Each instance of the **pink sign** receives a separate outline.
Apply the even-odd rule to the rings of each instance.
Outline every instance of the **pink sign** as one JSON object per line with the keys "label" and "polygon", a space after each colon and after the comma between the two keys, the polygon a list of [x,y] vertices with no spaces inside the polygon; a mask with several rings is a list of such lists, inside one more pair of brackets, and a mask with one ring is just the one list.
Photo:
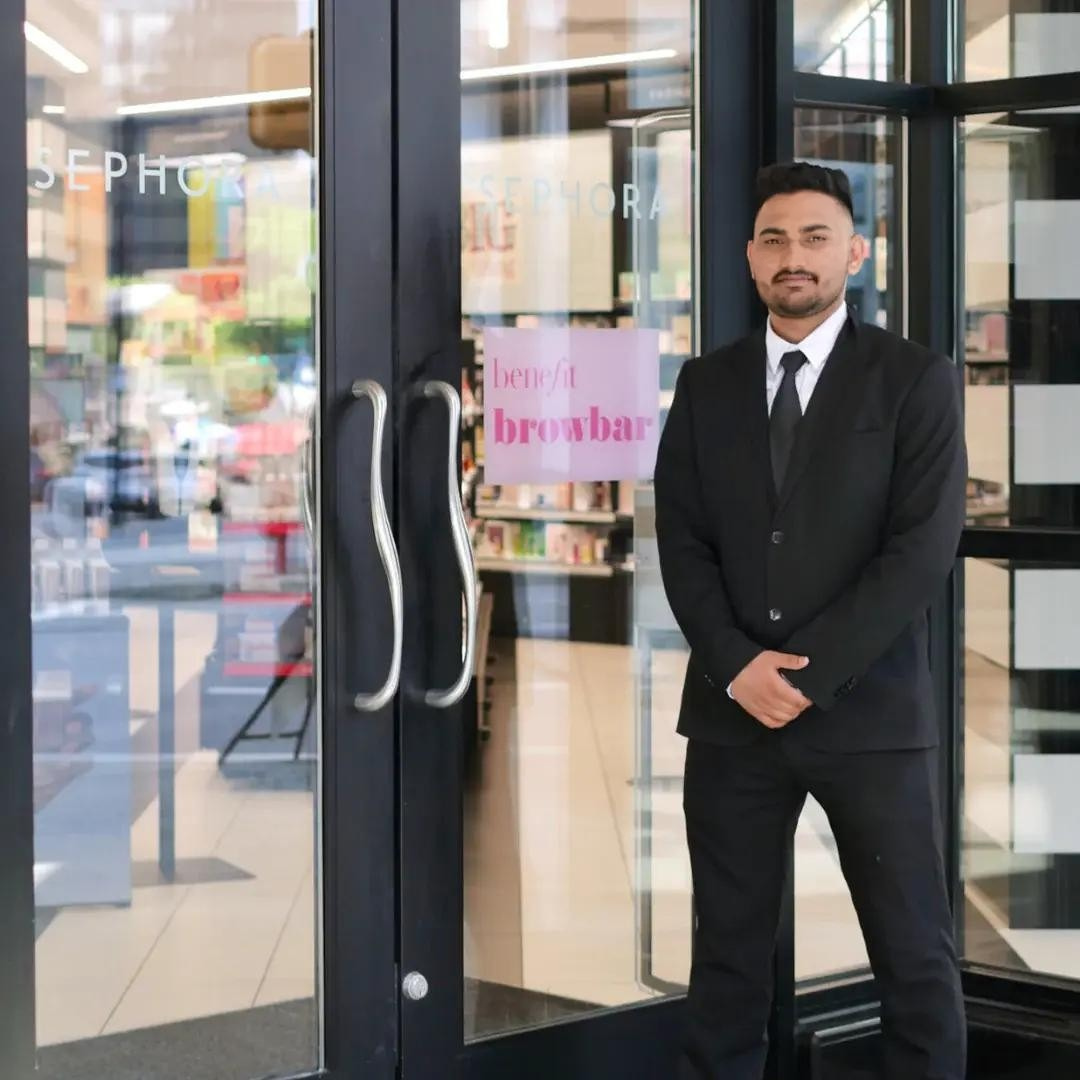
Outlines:
{"label": "pink sign", "polygon": [[627,480],[651,478],[654,469],[659,435],[659,332],[652,330],[544,328],[518,329],[488,327],[484,332],[485,481],[491,483]]}

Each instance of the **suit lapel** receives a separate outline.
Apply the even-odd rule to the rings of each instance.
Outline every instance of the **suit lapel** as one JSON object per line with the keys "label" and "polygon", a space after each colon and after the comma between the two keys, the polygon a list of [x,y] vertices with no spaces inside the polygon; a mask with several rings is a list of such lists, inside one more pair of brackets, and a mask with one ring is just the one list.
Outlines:
{"label": "suit lapel", "polygon": [[776,505],[777,511],[782,510],[799,484],[813,458],[833,435],[845,415],[852,415],[861,390],[863,367],[859,344],[858,323],[851,312],[825,365],[806,412],[798,425],[784,484]]}

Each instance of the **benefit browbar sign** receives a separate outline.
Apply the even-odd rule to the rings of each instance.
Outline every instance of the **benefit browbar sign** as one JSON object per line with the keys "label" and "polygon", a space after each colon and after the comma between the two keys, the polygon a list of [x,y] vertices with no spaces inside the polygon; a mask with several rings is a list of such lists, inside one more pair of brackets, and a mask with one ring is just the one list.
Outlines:
{"label": "benefit browbar sign", "polygon": [[484,335],[485,482],[494,484],[647,479],[653,475],[659,434],[659,333],[653,330],[543,328],[535,329],[486,328]]}

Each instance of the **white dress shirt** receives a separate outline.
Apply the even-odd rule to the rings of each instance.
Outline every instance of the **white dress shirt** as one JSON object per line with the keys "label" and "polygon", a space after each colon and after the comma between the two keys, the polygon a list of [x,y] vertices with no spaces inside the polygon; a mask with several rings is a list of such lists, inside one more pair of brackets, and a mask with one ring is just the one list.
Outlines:
{"label": "white dress shirt", "polygon": [[[807,361],[796,373],[795,382],[802,412],[805,413],[825,365],[848,318],[847,304],[842,305],[813,331],[798,343],[792,343],[779,336],[773,329],[770,316],[766,330],[766,382],[767,408],[770,413],[784,374],[781,360],[786,353],[797,350],[806,355]],[[728,697],[733,697],[730,683],[727,688]]]}
{"label": "white dress shirt", "polygon": [[847,304],[841,304],[839,308],[799,343],[789,342],[779,336],[773,328],[770,317],[766,331],[766,383],[767,405],[770,412],[784,374],[780,361],[786,353],[797,350],[805,355],[808,362],[801,367],[795,376],[796,388],[803,413],[805,413],[814,390],[830,354],[848,317]]}

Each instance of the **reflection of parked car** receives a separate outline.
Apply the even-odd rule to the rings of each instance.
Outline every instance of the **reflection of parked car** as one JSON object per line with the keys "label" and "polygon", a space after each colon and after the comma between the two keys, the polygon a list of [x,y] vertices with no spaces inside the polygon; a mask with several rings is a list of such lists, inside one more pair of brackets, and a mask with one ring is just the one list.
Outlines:
{"label": "reflection of parked car", "polygon": [[[113,514],[131,514],[155,518],[160,515],[156,476],[153,461],[144,451],[137,449],[100,448],[86,450],[79,455],[68,475],[54,479],[48,485],[46,500],[52,513],[64,516],[80,517],[108,510]],[[81,513],[75,509],[81,505]]]}
{"label": "reflection of parked car", "polygon": [[153,517],[159,516],[159,504],[154,463],[149,455],[138,449],[109,449],[85,451],[77,461],[71,473],[71,477],[86,477],[101,493],[102,501],[114,512],[127,512]]}

